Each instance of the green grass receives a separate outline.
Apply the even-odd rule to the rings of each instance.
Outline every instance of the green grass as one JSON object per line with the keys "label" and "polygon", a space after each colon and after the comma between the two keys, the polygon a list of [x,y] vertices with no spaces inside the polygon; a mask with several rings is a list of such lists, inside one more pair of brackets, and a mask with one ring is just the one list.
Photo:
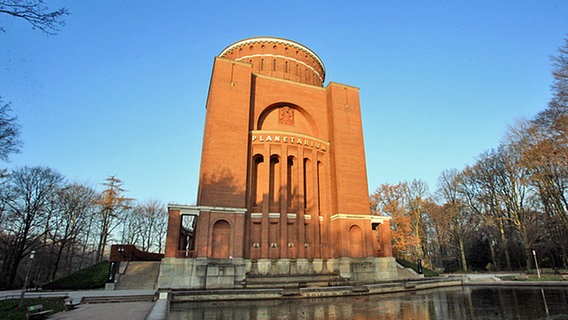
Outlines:
{"label": "green grass", "polygon": [[[404,267],[413,269],[414,271],[418,273],[418,266],[417,264],[403,259],[397,258],[396,257],[396,261]],[[422,269],[423,269],[423,273],[425,277],[432,277],[439,276],[439,274],[434,271],[423,266]]]}
{"label": "green grass", "polygon": [[108,276],[109,263],[106,261],[94,265],[76,272],[70,275],[46,284],[42,286],[43,289],[48,290],[76,290],[95,289],[104,287]]}
{"label": "green grass", "polygon": [[26,307],[36,305],[43,305],[43,310],[53,310],[52,314],[64,310],[63,298],[28,298],[24,300],[24,306],[21,308],[18,307],[19,303],[19,299],[5,300],[0,300],[0,319],[5,320],[17,320],[26,319]]}

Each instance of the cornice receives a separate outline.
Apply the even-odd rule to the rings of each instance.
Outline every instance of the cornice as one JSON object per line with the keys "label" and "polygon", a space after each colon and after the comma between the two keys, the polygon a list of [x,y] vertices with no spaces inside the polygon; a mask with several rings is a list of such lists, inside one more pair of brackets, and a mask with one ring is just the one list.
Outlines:
{"label": "cornice", "polygon": [[290,40],[281,38],[271,37],[256,37],[252,38],[248,38],[234,43],[225,48],[219,55],[220,58],[237,48],[253,44],[266,43],[271,43],[285,45],[298,49],[307,54],[315,60],[316,60],[322,69],[325,76],[325,67],[321,59],[317,55],[317,54],[307,47],[297,42]]}

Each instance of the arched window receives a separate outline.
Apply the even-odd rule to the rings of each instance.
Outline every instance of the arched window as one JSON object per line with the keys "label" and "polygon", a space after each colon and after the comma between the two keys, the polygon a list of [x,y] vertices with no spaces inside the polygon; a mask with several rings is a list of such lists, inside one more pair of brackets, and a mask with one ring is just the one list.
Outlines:
{"label": "arched window", "polygon": [[295,195],[297,191],[297,181],[295,161],[293,156],[289,156],[287,160],[287,203],[289,212],[293,212],[293,208],[295,207]]}
{"label": "arched window", "polygon": [[321,212],[321,205],[322,191],[324,187],[324,184],[322,180],[323,178],[323,171],[322,173],[323,168],[323,164],[320,160],[317,163],[317,177],[316,182],[317,180],[317,187],[316,185],[317,191],[317,208],[316,208],[319,215]]}
{"label": "arched window", "polygon": [[278,211],[280,192],[281,181],[280,176],[281,176],[280,171],[280,163],[279,158],[276,154],[270,157],[270,176],[269,187],[270,211]]}
{"label": "arched window", "polygon": [[262,182],[262,171],[264,159],[262,155],[254,155],[252,163],[253,169],[252,167],[251,186],[251,198],[250,200],[253,208],[262,206],[263,193]]}
{"label": "arched window", "polygon": [[304,207],[306,211],[313,208],[313,174],[311,166],[311,162],[309,158],[304,158],[303,165],[303,179],[304,184],[303,188],[304,202]]}

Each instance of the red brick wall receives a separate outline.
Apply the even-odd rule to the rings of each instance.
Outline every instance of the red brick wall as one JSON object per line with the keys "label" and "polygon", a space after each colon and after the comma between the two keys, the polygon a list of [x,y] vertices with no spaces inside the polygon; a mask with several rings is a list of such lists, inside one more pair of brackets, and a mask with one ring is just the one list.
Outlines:
{"label": "red brick wall", "polygon": [[168,220],[168,224],[166,240],[165,257],[176,257],[177,255],[179,241],[180,235],[181,221],[180,210],[175,210],[169,209],[168,212],[169,216]]}
{"label": "red brick wall", "polygon": [[251,79],[250,65],[245,64],[221,58],[215,58],[208,99],[203,144],[197,205],[209,206],[236,207],[244,208],[246,204],[246,189],[248,157],[247,153],[249,121]]}
{"label": "red brick wall", "polygon": [[362,126],[358,89],[356,88],[336,83],[330,83],[327,88],[327,97],[330,110],[330,134],[333,138],[331,149],[333,160],[331,177],[335,182],[335,196],[337,204],[336,212],[340,213],[361,214],[370,214],[370,203],[369,199]]}
{"label": "red brick wall", "polygon": [[[195,241],[195,254],[199,257],[210,257],[215,254],[249,258],[303,258],[365,256],[377,256],[376,239],[369,219],[347,218],[344,214],[369,216],[370,212],[359,94],[358,88],[331,82],[325,89],[321,86],[326,72],[316,55],[305,47],[277,39],[273,41],[244,40],[230,46],[215,61],[208,95],[197,206],[247,208],[247,216],[212,210],[201,212],[197,222]],[[381,225],[381,254],[390,255],[390,231]],[[172,230],[168,235],[166,257],[174,254],[171,248],[179,237],[179,231]],[[230,224],[230,235],[226,232],[227,226],[224,222],[220,224],[224,229],[214,233],[214,224],[222,220]],[[214,236],[220,239],[230,237],[231,242],[227,248],[215,242]],[[179,219],[171,216],[169,228],[179,228]],[[254,155],[263,156],[263,162],[256,166],[253,160]],[[360,249],[345,239],[359,239]],[[296,72],[295,63],[304,66],[304,71]],[[271,140],[277,136],[281,139],[284,135],[295,140]],[[348,230],[354,226],[361,229],[361,236],[354,229]],[[288,157],[294,160],[291,168],[288,164]],[[281,120],[289,114],[293,120]],[[257,200],[255,205],[252,200],[253,192]],[[290,178],[294,189],[288,188]],[[264,60],[262,69],[259,58]]]}
{"label": "red brick wall", "polygon": [[110,261],[160,261],[164,256],[164,254],[147,252],[137,249],[136,246],[127,244],[116,244],[111,246]]}
{"label": "red brick wall", "polygon": [[253,73],[304,83],[321,87],[325,78],[325,71],[323,67],[314,56],[315,54],[310,50],[299,44],[286,40],[279,39],[265,40],[251,40],[246,40],[235,43],[222,52],[221,56],[230,59],[251,64]]}

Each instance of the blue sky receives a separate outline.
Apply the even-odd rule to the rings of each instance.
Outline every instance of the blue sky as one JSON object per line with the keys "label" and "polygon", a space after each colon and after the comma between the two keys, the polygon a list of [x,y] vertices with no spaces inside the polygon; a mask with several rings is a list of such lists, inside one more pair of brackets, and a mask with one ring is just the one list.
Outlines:
{"label": "blue sky", "polygon": [[22,154],[13,155],[10,162],[0,164],[9,168],[38,165],[51,166],[73,181],[85,182],[99,189],[105,178],[113,174],[123,180],[129,196],[142,200],[155,199],[171,203],[195,203],[205,108],[213,58],[227,46],[241,39],[257,36],[276,36],[300,42],[318,54],[326,66],[327,80],[360,87],[370,193],[381,184],[422,178],[434,191],[439,174],[444,170],[472,164],[480,153],[497,145],[509,126],[519,119],[531,117],[545,108],[550,97],[551,71],[550,55],[554,55],[568,33],[568,1],[559,0],[527,1],[289,1],[100,1],[46,1],[53,8],[64,6],[72,13],[66,19],[67,25],[55,36],[47,36],[26,23],[7,16],[0,16],[5,32],[0,34],[0,94],[5,102],[10,102],[21,123],[23,145]]}

